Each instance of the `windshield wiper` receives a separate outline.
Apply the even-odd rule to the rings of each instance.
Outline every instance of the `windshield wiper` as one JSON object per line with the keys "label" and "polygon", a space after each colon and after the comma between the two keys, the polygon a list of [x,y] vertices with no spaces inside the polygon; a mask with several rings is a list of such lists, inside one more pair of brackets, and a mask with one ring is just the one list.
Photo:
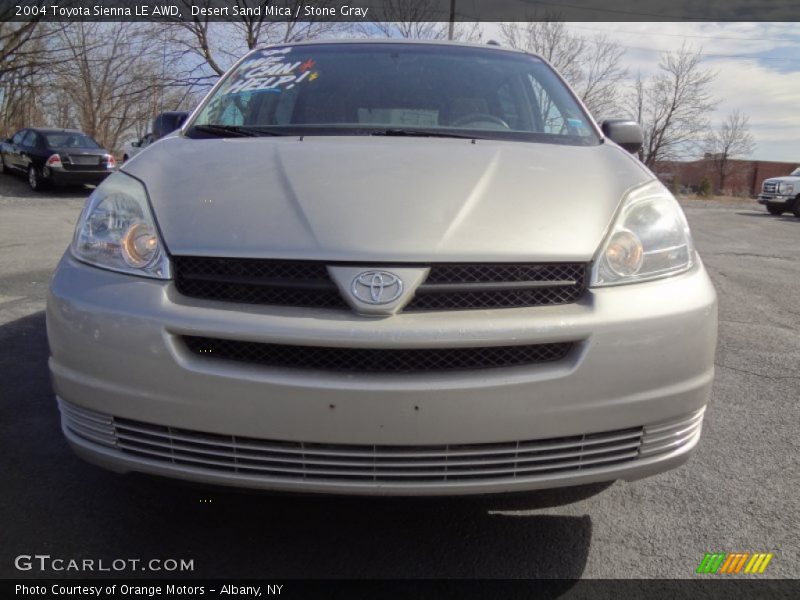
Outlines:
{"label": "windshield wiper", "polygon": [[203,133],[207,133],[223,137],[228,136],[250,137],[267,136],[284,136],[288,134],[264,128],[256,127],[244,127],[232,125],[201,124],[197,125],[193,125],[190,130],[196,130]]}
{"label": "windshield wiper", "polygon": [[446,132],[442,132],[425,130],[398,128],[377,130],[370,133],[374,136],[396,136],[400,137],[404,136],[413,137],[432,137],[447,138],[470,139],[482,139],[477,136]]}
{"label": "windshield wiper", "polygon": [[[289,133],[266,127],[249,127],[233,125],[205,124],[198,124],[191,127],[189,132],[196,131],[221,137],[228,137],[233,136],[240,137],[309,135],[305,133]],[[403,137],[428,137],[470,139],[482,139],[477,136],[443,131],[435,131],[419,129],[397,128],[388,128],[377,130],[367,130],[370,135],[376,136]]]}

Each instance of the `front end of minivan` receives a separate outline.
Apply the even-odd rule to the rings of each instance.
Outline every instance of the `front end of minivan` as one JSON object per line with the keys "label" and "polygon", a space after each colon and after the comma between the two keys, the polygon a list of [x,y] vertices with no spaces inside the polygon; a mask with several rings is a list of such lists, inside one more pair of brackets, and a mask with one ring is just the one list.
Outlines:
{"label": "front end of minivan", "polygon": [[[47,310],[50,367],[65,436],[75,451],[89,461],[119,472],[140,472],[214,484],[279,491],[377,495],[438,495],[513,492],[650,476],[685,463],[699,440],[713,378],[717,323],[715,291],[692,242],[685,218],[675,199],[635,158],[604,136],[546,62],[499,48],[419,43],[340,42],[297,44],[250,53],[216,86],[180,131],[158,142],[107,179],[87,201],[72,242],[51,279]],[[386,90],[399,80],[429,82],[421,88]],[[477,96],[498,89],[498,102]],[[545,92],[552,106],[541,113]]]}

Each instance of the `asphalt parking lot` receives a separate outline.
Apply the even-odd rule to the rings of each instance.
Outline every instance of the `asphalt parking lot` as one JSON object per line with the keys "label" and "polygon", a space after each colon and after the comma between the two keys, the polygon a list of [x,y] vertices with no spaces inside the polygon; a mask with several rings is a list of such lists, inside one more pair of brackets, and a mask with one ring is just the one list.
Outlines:
{"label": "asphalt parking lot", "polygon": [[765,577],[800,577],[800,262],[800,218],[770,216],[754,203],[686,205],[697,246],[715,283],[720,298],[720,332],[714,393],[699,449],[687,466],[646,480],[578,491],[564,490],[510,499],[408,500],[282,497],[207,489],[141,477],[121,477],[83,463],[70,452],[59,431],[58,413],[48,382],[44,313],[47,280],[68,242],[88,190],[61,190],[32,194],[23,180],[4,175],[0,177],[0,455],[0,512],[3,516],[0,577],[63,576],[69,573],[26,573],[15,570],[14,556],[37,553],[69,558],[192,558],[196,577],[368,577],[605,578],[630,577],[691,578],[705,552],[775,552]]}

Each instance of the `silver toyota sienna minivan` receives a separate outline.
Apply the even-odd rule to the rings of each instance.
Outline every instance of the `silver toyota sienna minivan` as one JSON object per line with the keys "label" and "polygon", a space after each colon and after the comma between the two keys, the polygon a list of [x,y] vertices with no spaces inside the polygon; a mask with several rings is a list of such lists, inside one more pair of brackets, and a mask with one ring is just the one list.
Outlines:
{"label": "silver toyota sienna minivan", "polygon": [[684,215],[670,192],[630,152],[641,146],[641,128],[628,121],[606,121],[600,128],[558,74],[540,57],[499,47],[417,42],[336,41],[273,46],[251,52],[232,67],[180,127],[126,163],[89,196],[69,247],[51,280],[47,308],[50,366],[65,436],[79,456],[113,470],[143,472],[208,483],[274,490],[362,494],[431,495],[508,492],[650,476],[684,463],[697,444],[712,382],[717,323],[715,291],[695,250]]}

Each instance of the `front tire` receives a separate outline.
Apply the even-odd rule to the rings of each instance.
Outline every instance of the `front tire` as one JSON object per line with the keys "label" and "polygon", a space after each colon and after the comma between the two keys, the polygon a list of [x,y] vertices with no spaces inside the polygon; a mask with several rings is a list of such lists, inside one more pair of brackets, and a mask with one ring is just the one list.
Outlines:
{"label": "front tire", "polygon": [[41,191],[44,187],[44,182],[41,176],[35,166],[31,165],[28,170],[28,182],[29,186],[32,190],[37,192]]}
{"label": "front tire", "polygon": [[0,152],[0,174],[3,174],[7,172],[4,160],[4,156]]}
{"label": "front tire", "polygon": [[793,211],[794,216],[800,218],[800,196],[798,196],[795,200],[794,204]]}
{"label": "front tire", "polygon": [[785,212],[785,208],[781,206],[773,205],[767,205],[767,210],[771,215],[775,215],[777,216],[781,215]]}

